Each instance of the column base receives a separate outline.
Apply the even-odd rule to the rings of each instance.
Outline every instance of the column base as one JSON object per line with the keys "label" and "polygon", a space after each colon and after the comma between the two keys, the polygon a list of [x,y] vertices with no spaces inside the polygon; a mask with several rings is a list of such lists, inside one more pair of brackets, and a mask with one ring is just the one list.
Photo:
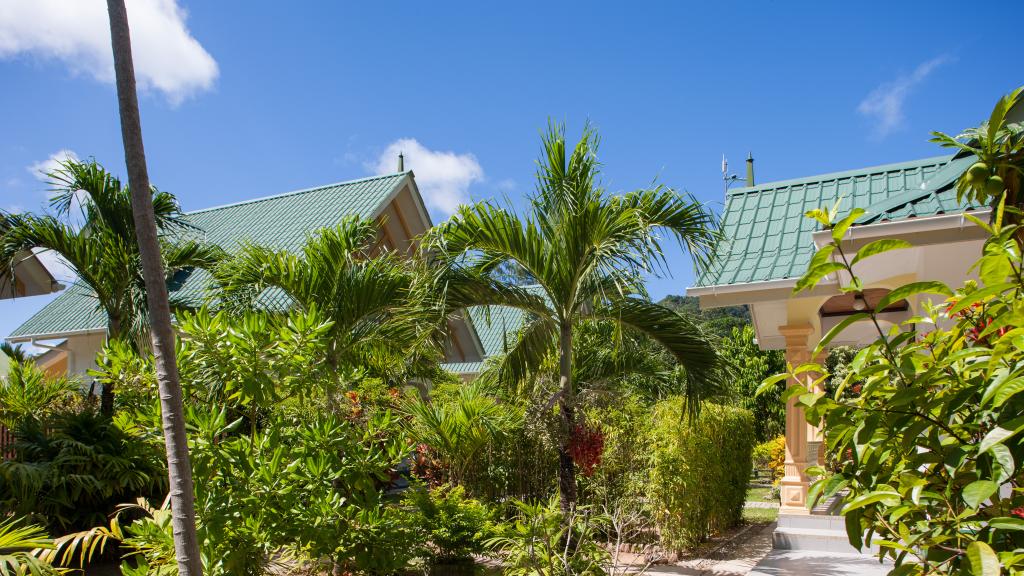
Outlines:
{"label": "column base", "polygon": [[809,486],[809,482],[798,477],[794,478],[785,477],[780,481],[780,514],[803,515],[809,515],[810,511],[807,506],[807,497]]}

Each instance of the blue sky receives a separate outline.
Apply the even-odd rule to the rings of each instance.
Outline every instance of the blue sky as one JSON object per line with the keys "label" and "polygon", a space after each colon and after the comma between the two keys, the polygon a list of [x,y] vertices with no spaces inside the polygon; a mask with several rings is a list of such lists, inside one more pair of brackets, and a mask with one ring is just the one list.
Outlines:
{"label": "blue sky", "polygon": [[[966,24],[977,15],[960,3],[684,2],[362,2],[280,3],[245,1],[129,0],[150,174],[154,184],[177,195],[185,209],[195,209],[373,174],[392,165],[394,150],[406,150],[408,166],[417,172],[436,223],[458,200],[506,197],[516,204],[530,191],[540,132],[550,118],[567,123],[572,138],[588,118],[601,132],[605,185],[613,191],[645,186],[654,181],[688,191],[720,210],[723,197],[720,164],[723,152],[738,173],[749,150],[755,155],[758,182],[938,155],[943,152],[927,141],[930,129],[953,131],[981,121],[997,98],[1023,81],[1013,71],[1018,50],[1013,36]],[[93,157],[123,176],[123,160],[102,0],[4,0],[0,24],[0,209],[39,210],[45,199],[45,185],[32,173],[58,152]],[[669,277],[650,280],[652,296],[683,292],[693,279],[689,259],[673,251]],[[0,303],[0,333],[7,334],[46,302],[47,296]],[[1017,21],[1024,13],[1020,4],[1007,2],[998,11],[1003,21]]]}

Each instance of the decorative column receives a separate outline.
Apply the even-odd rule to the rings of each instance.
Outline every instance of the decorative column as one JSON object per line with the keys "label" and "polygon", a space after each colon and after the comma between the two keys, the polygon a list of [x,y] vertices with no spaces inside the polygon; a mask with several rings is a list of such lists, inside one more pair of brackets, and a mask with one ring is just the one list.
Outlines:
{"label": "decorative column", "polygon": [[[817,428],[807,423],[803,411],[796,405],[796,397],[787,400],[785,415],[785,439],[786,443],[785,462],[785,474],[780,484],[781,507],[780,514],[809,514],[806,504],[809,485],[809,479],[805,472],[808,467],[818,464],[820,450],[814,450],[813,455],[809,449],[809,440],[820,440],[820,433]],[[779,326],[779,332],[784,336],[786,343],[786,362],[794,367],[811,361],[811,346],[808,341],[814,330],[810,324]],[[809,388],[816,375],[807,373],[801,376],[802,384]],[[786,385],[790,386],[798,382],[791,378]],[[820,443],[815,442],[815,448],[820,447]]]}

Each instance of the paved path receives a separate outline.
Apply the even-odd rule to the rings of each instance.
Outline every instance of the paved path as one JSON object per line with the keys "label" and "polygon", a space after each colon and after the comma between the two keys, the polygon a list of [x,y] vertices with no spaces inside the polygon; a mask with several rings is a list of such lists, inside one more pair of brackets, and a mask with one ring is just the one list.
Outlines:
{"label": "paved path", "polygon": [[717,543],[709,549],[700,549],[695,557],[682,560],[671,565],[662,565],[651,567],[647,573],[652,576],[684,575],[693,576],[746,576],[763,557],[771,551],[772,543],[772,534],[776,523],[749,525],[731,535],[727,540]]}
{"label": "paved path", "polygon": [[884,576],[892,569],[892,564],[881,564],[876,557],[859,554],[845,554],[811,551],[789,550],[772,550],[749,572],[747,576]]}
{"label": "paved path", "polygon": [[780,506],[778,502],[760,501],[745,501],[744,507],[748,508],[769,509],[778,509]]}

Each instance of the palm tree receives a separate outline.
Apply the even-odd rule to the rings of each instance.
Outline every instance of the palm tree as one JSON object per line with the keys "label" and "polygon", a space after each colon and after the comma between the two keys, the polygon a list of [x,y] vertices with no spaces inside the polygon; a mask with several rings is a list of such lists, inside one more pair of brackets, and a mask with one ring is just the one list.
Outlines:
{"label": "palm tree", "polygon": [[[110,340],[133,340],[138,350],[145,347],[144,341],[150,324],[146,303],[148,294],[143,276],[141,254],[138,247],[132,213],[130,190],[94,160],[82,162],[65,160],[49,176],[52,187],[51,207],[55,214],[13,214],[0,211],[0,260],[12,275],[20,259],[33,250],[45,250],[55,252],[73,270],[79,284],[87,288],[107,317],[107,335]],[[174,195],[153,189],[150,195],[154,207],[158,229],[163,233],[161,255],[167,275],[161,272],[161,283],[183,270],[210,267],[222,257],[219,249],[187,238],[169,239],[168,235],[189,229]],[[102,408],[107,415],[113,412],[113,387],[105,386],[102,393]]]}
{"label": "palm tree", "polygon": [[273,303],[274,294],[286,296],[284,305],[293,305],[305,310],[316,309],[332,322],[327,363],[333,371],[368,365],[375,375],[402,384],[410,377],[436,366],[440,346],[420,307],[415,306],[418,280],[421,275],[415,264],[393,252],[384,252],[373,256],[379,230],[372,220],[350,216],[334,227],[323,228],[308,237],[298,253],[248,244],[214,270],[221,289],[213,294],[215,305],[247,309]]}
{"label": "palm tree", "polygon": [[[563,126],[551,125],[543,138],[543,154],[538,164],[536,191],[525,216],[485,201],[461,207],[451,219],[430,231],[424,246],[439,268],[435,286],[447,311],[475,305],[513,306],[526,312],[526,324],[503,357],[500,371],[507,380],[521,380],[537,372],[549,351],[557,350],[559,383],[556,399],[560,413],[559,478],[561,505],[568,511],[576,502],[575,466],[567,448],[575,422],[576,392],[573,382],[573,330],[582,320],[604,320],[649,336],[672,354],[685,372],[685,389],[690,409],[696,411],[701,398],[716,389],[720,371],[720,359],[700,330],[684,318],[646,298],[641,275],[666,266],[659,231],[674,237],[701,264],[717,240],[714,217],[692,198],[659,186],[611,196],[600,186],[596,134],[588,124],[575,148],[567,155]],[[492,272],[512,262],[538,284],[535,291],[504,282]]]}
{"label": "palm tree", "polygon": [[131,207],[146,296],[161,406],[161,415],[168,463],[170,494],[172,505],[172,528],[179,573],[183,576],[202,575],[202,566],[196,530],[193,483],[184,418],[185,414],[175,354],[175,337],[172,326],[164,268],[159,240],[159,221],[154,200],[151,194],[144,149],[133,62],[128,18],[124,0],[107,0],[125,159],[131,186]]}

